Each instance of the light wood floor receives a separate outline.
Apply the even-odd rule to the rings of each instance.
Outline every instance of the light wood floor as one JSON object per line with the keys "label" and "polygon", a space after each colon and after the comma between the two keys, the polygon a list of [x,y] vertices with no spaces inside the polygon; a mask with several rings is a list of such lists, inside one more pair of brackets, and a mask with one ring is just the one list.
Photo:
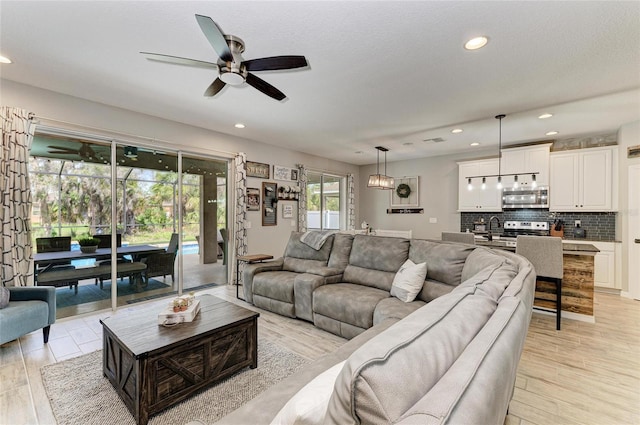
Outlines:
{"label": "light wood floor", "polygon": [[[555,317],[534,313],[518,372],[515,392],[505,424],[522,424],[640,424],[640,302],[628,300],[615,295],[596,293],[595,306],[596,325],[564,319],[561,331],[555,331]],[[112,315],[110,311],[58,320],[52,327],[49,345],[42,344],[42,331],[35,332],[0,347],[0,424],[56,424],[42,385],[40,367],[102,348],[101,329],[98,319]],[[341,338],[324,332],[303,321],[286,318],[260,310],[259,332],[311,360],[333,351],[346,341]],[[231,287],[222,287],[204,291],[247,306],[244,302],[235,300],[235,290]],[[160,302],[156,301],[129,307],[132,309],[154,307]]]}

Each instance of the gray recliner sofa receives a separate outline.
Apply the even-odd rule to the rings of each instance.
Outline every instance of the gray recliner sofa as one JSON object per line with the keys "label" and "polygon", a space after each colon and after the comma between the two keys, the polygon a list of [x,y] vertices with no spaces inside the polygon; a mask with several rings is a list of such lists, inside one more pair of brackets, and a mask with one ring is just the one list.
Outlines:
{"label": "gray recliner sofa", "polygon": [[[356,235],[344,272],[339,281],[322,284],[315,289],[312,304],[314,315],[332,315],[331,326],[338,322],[341,334],[357,334],[336,351],[317,360],[220,420],[217,424],[260,424],[307,423],[308,417],[295,415],[305,410],[305,404],[318,406],[324,424],[463,424],[503,424],[513,392],[518,364],[531,318],[536,276],[530,261],[513,253],[461,244],[421,240],[365,240]],[[415,261],[428,262],[427,277],[417,300],[406,304],[412,306],[396,310],[392,299],[370,289],[386,292],[384,273],[400,261],[403,252]],[[373,316],[361,326],[350,324],[349,307]],[[366,256],[376,257],[381,251],[400,256],[394,260],[367,262]],[[363,307],[357,305],[357,290],[371,293]],[[330,301],[341,307],[319,307],[314,303]],[[361,245],[366,245],[369,255],[359,255]],[[348,267],[363,268],[368,264],[372,269],[347,271]],[[333,370],[337,372],[326,385],[327,373]],[[317,409],[313,423],[319,423]],[[328,296],[316,298],[317,292]],[[379,302],[369,302],[378,296]]]}

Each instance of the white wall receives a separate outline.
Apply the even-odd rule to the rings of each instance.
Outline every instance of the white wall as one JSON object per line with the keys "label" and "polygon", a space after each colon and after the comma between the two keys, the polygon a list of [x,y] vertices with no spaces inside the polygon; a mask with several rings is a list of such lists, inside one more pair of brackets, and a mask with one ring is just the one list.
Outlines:
{"label": "white wall", "polygon": [[618,132],[619,154],[619,174],[618,178],[619,190],[619,205],[618,222],[616,226],[616,239],[622,241],[621,251],[622,255],[621,288],[623,293],[629,291],[629,277],[628,273],[629,261],[629,252],[627,244],[630,238],[637,237],[630,234],[628,220],[629,215],[628,194],[628,167],[633,164],[640,164],[640,158],[631,159],[627,158],[627,147],[640,145],[640,121],[636,121],[622,126]]}
{"label": "white wall", "polygon": [[[456,161],[497,156],[497,148],[494,150],[485,150],[470,149],[467,153],[393,162],[387,162],[387,174],[397,178],[405,176],[419,176],[419,207],[424,209],[424,214],[387,214],[385,209],[390,208],[390,191],[367,188],[368,176],[376,172],[376,165],[360,166],[359,216],[356,228],[364,219],[375,229],[412,230],[412,236],[416,238],[423,238],[440,239],[442,231],[460,231],[460,214],[457,210],[458,198],[458,168]],[[438,223],[430,223],[430,218],[435,218]]]}
{"label": "white wall", "polygon": [[[0,100],[2,105],[14,106],[33,112],[36,116],[69,123],[73,125],[139,136],[145,138],[156,139],[153,145],[194,153],[218,156],[226,156],[219,152],[233,153],[246,151],[248,160],[291,167],[300,162],[312,168],[344,174],[353,172],[356,183],[356,212],[357,210],[357,187],[359,167],[353,165],[276,147],[271,145],[155,117],[78,98],[6,80],[0,80]],[[282,255],[291,230],[296,229],[290,225],[292,219],[282,220],[281,211],[278,211],[278,226],[262,227],[260,212],[248,212],[248,218],[252,226],[248,233],[250,253],[264,253],[276,256]],[[261,187],[261,183],[268,180],[249,178],[247,187]]]}

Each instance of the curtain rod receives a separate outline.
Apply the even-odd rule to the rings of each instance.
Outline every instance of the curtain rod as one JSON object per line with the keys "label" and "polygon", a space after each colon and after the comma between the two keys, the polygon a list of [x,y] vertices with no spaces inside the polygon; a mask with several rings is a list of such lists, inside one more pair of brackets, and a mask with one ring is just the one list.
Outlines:
{"label": "curtain rod", "polygon": [[[68,133],[75,133],[78,137],[93,138],[94,140],[111,141],[133,143],[135,140],[125,140],[125,138],[139,139],[135,143],[140,144],[140,140],[144,141],[142,144],[143,147],[153,148],[158,143],[162,144],[177,151],[182,149],[174,148],[178,146],[175,142],[149,137],[120,132],[113,130],[105,129],[77,124],[46,117],[35,115],[33,123],[40,127],[44,127],[44,129],[57,130]],[[231,152],[207,148],[191,146],[185,146],[185,148],[198,149],[202,149],[211,153],[220,154],[232,157],[236,156],[238,152]],[[72,128],[63,128],[55,127],[55,124],[67,126]],[[92,131],[103,133],[104,134],[96,134],[86,133]],[[39,120],[43,120],[52,124],[43,123]],[[185,151],[191,153],[192,151]]]}

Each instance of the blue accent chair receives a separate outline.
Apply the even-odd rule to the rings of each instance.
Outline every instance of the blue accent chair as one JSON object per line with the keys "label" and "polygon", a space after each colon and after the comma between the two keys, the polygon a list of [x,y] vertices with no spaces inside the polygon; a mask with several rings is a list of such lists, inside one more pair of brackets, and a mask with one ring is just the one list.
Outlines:
{"label": "blue accent chair", "polygon": [[55,321],[56,315],[56,295],[55,288],[51,287],[8,287],[10,294],[9,305],[0,310],[0,344],[15,340],[21,336],[39,329],[43,328],[44,343],[48,342],[50,327]]}

